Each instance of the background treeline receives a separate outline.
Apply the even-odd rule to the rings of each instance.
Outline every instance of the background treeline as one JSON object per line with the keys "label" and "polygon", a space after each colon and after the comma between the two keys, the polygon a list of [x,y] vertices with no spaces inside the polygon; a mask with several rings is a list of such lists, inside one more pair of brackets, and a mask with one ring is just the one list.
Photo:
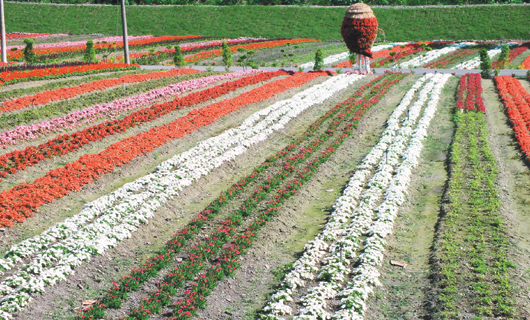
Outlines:
{"label": "background treeline", "polygon": [[[132,5],[308,5],[331,6],[344,6],[359,2],[358,0],[126,0],[126,3]],[[410,6],[435,5],[464,5],[487,4],[507,4],[530,3],[530,0],[372,0],[364,2],[370,5]],[[17,2],[63,3],[68,4],[83,4],[87,3],[96,4],[107,4],[114,5],[122,3],[116,0],[23,0],[19,0]]]}

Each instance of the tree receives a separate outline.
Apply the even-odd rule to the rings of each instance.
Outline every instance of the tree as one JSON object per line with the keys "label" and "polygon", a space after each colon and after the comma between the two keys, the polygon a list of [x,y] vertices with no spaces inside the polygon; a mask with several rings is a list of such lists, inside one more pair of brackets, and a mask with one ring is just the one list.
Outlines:
{"label": "tree", "polygon": [[481,71],[482,69],[481,75],[483,79],[489,79],[491,76],[491,63],[490,58],[486,49],[482,48],[479,52],[480,60],[481,61],[480,65]]}
{"label": "tree", "polygon": [[24,39],[25,46],[26,45],[23,53],[24,55],[24,60],[28,63],[33,63],[37,62],[36,59],[36,55],[33,48],[34,40],[32,39],[31,39],[28,38]]}
{"label": "tree", "polygon": [[348,56],[349,60],[352,65],[352,66],[356,64],[356,54],[352,52],[349,52]]}
{"label": "tree", "polygon": [[175,55],[173,60],[176,67],[184,67],[186,64],[186,62],[180,46],[178,45],[176,46],[175,47]]}
{"label": "tree", "polygon": [[223,64],[225,67],[226,71],[229,71],[233,63],[232,54],[232,53],[229,48],[225,41],[223,41],[222,44],[222,58]]}
{"label": "tree", "polygon": [[509,46],[505,44],[505,45],[502,46],[500,56],[497,64],[498,68],[503,69],[505,68],[507,63],[508,63],[509,59],[510,50]]}
{"label": "tree", "polygon": [[88,40],[86,44],[86,48],[83,60],[86,63],[92,63],[97,62],[96,53],[93,40]]}
{"label": "tree", "polygon": [[324,66],[324,62],[322,50],[318,48],[315,54],[315,60],[313,70],[317,71],[321,70]]}

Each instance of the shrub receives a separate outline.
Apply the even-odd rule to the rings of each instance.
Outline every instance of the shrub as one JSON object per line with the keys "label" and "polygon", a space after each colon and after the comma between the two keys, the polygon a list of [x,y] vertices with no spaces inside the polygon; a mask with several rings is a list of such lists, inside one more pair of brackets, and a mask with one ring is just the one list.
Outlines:
{"label": "shrub", "polygon": [[225,67],[226,71],[229,71],[233,63],[232,54],[226,42],[224,40],[222,43],[222,58],[223,64]]}
{"label": "shrub", "polygon": [[96,53],[93,40],[88,40],[86,44],[86,48],[83,60],[86,63],[92,63],[97,62]]}
{"label": "shrub", "polygon": [[509,46],[505,44],[505,45],[502,46],[501,51],[497,64],[498,68],[503,69],[505,68],[507,63],[508,63],[509,59],[510,50]]}
{"label": "shrub", "polygon": [[184,67],[186,64],[181,48],[178,44],[176,47],[175,45],[175,55],[173,60],[176,67]]}
{"label": "shrub", "polygon": [[315,55],[315,61],[313,69],[317,71],[322,69],[324,67],[323,54],[321,49],[317,49]]}
{"label": "shrub", "polygon": [[24,60],[28,63],[35,63],[36,61],[36,56],[33,48],[34,40],[32,39],[27,38],[23,40],[26,46],[23,53],[24,55]]}
{"label": "shrub", "polygon": [[482,48],[479,52],[481,64],[480,65],[481,71],[482,69],[481,75],[483,79],[489,79],[491,76],[491,63],[490,58],[486,49]]}

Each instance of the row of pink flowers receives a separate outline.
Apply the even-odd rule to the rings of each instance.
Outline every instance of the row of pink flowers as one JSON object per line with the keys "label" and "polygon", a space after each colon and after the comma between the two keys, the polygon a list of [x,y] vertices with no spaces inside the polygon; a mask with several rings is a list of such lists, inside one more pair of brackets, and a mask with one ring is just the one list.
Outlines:
{"label": "row of pink flowers", "polygon": [[[49,43],[35,44],[33,49],[41,49],[52,48],[69,47],[74,46],[85,45],[88,39],[87,40],[73,41],[60,42],[54,43]],[[101,38],[93,39],[94,43],[103,41],[110,42],[117,42],[123,40],[123,36],[115,36],[111,37],[105,37]],[[145,39],[154,37],[151,35],[146,35],[142,36],[128,36],[128,41]],[[26,46],[23,45],[16,45],[12,46],[7,46],[7,51],[13,48],[22,49]]]}
{"label": "row of pink flowers", "polygon": [[116,100],[109,103],[99,104],[53,119],[44,121],[40,123],[31,125],[22,125],[10,130],[0,133],[0,147],[11,145],[24,141],[37,138],[49,132],[55,132],[68,129],[72,129],[97,120],[107,116],[113,117],[118,115],[122,112],[139,108],[148,105],[160,102],[168,97],[181,94],[189,91],[204,87],[218,81],[240,77],[263,71],[250,69],[250,70],[212,76],[186,81],[159,89],[152,90],[148,92],[131,97]]}

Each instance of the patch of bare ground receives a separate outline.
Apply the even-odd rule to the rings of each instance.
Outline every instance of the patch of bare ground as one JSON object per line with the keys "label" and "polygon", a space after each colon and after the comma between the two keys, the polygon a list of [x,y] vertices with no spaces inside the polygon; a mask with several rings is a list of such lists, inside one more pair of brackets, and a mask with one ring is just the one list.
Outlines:
{"label": "patch of bare ground", "polygon": [[[193,218],[222,191],[238,180],[240,176],[248,174],[269,155],[289,144],[293,136],[298,136],[304,132],[310,123],[325,113],[330,105],[323,104],[308,110],[292,121],[285,129],[275,133],[267,140],[250,148],[245,154],[223,165],[181,192],[180,196],[166,203],[148,225],[143,225],[131,238],[124,241],[104,255],[94,257],[91,261],[77,268],[75,274],[69,277],[67,281],[59,283],[43,294],[33,296],[33,300],[28,309],[17,315],[17,319],[63,319],[68,318],[81,308],[81,300],[99,298],[109,287],[109,281],[117,279],[126,274],[133,265],[137,265],[162,246],[176,232]],[[310,86],[326,80],[318,77],[307,85],[279,94],[275,98],[245,107],[191,134],[166,145],[100,179],[94,184],[67,198],[58,200],[53,205],[46,205],[32,220],[28,220],[28,228],[17,233],[17,240],[41,231],[46,227],[78,212],[83,204],[115,189],[149,172],[162,161],[188,149],[200,141],[219,134],[226,129],[239,125],[242,119],[274,102],[285,99]],[[121,313],[117,312],[107,319],[115,319],[125,314],[126,309],[122,309]],[[360,81],[351,86],[356,89],[366,81]],[[68,213],[66,208],[72,208]],[[46,224],[41,228],[40,223]]]}
{"label": "patch of bare ground", "polygon": [[[517,266],[511,270],[511,282],[515,290],[515,298],[516,315],[513,319],[530,319],[530,260],[530,163],[522,154],[502,102],[500,102],[496,88],[492,80],[482,80],[484,100],[487,112],[486,116],[489,133],[489,138],[491,150],[495,157],[499,171],[497,177],[496,185],[501,201],[501,206],[499,210],[503,217],[507,239],[511,244],[508,250],[508,259]],[[529,88],[528,83],[522,80],[525,85]]]}
{"label": "patch of bare ground", "polygon": [[[242,108],[208,126],[200,128],[193,133],[172,141],[162,146],[157,148],[146,156],[139,157],[122,167],[117,167],[112,173],[104,175],[91,184],[85,185],[80,192],[73,192],[61,199],[57,199],[51,203],[42,206],[34,215],[21,224],[17,224],[12,228],[6,228],[4,235],[0,241],[0,252],[5,251],[10,245],[40,233],[56,223],[79,212],[85,203],[88,203],[120,187],[124,184],[144,175],[152,170],[160,163],[194,146],[197,142],[219,134],[226,129],[239,125],[242,120],[258,110],[272,103],[289,97],[311,86],[325,81],[327,77],[319,77],[302,86],[279,94],[272,99]],[[76,160],[85,154],[99,152],[112,144],[156,126],[160,126],[188,113],[191,108],[186,108],[172,112],[152,121],[130,129],[123,133],[106,137],[100,141],[96,141],[62,157],[45,160],[32,167],[8,177],[0,185],[0,189],[7,189],[24,182],[33,181],[53,169]],[[221,97],[193,106],[193,108],[200,108],[212,103],[235,97],[261,85],[262,83],[241,88]]]}
{"label": "patch of bare ground", "polygon": [[[421,156],[421,161],[413,174],[408,193],[408,199],[403,205],[395,222],[393,234],[388,236],[384,260],[380,269],[382,286],[375,289],[374,294],[368,301],[366,319],[428,319],[433,294],[430,288],[431,284],[429,278],[431,271],[429,261],[435,230],[435,226],[438,219],[442,194],[447,177],[445,164],[454,129],[452,114],[455,103],[454,93],[458,82],[456,78],[450,78],[443,90],[443,94],[435,117],[431,123]],[[390,260],[403,261],[407,263],[406,268],[390,265]]]}
{"label": "patch of bare ground", "polygon": [[[221,282],[208,298],[209,303],[206,309],[199,312],[197,318],[202,320],[211,319],[253,319],[255,315],[264,305],[268,297],[281,280],[277,276],[281,268],[295,261],[307,242],[322,230],[334,202],[340,195],[345,185],[362,159],[376,143],[385,125],[385,121],[408,89],[414,81],[413,77],[408,77],[395,87],[375,106],[366,113],[352,137],[346,140],[333,156],[319,168],[318,173],[293,196],[286,201],[278,214],[263,228],[253,246],[241,259],[242,265],[234,277]],[[348,95],[342,94],[336,96],[337,101],[342,101]]]}

